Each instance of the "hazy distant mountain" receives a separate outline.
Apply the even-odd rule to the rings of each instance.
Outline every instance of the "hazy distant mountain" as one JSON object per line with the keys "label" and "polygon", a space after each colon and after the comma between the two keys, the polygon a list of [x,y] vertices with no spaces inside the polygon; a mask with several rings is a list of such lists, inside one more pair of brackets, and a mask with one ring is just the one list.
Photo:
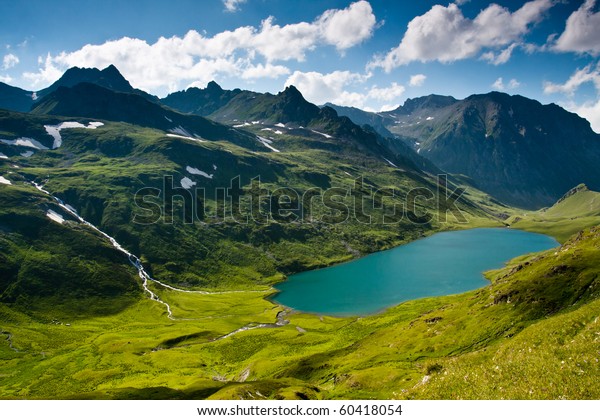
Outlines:
{"label": "hazy distant mountain", "polygon": [[211,114],[228,103],[233,97],[242,92],[240,89],[228,90],[223,90],[216,82],[212,81],[203,89],[193,87],[186,90],[172,93],[160,100],[161,103],[174,109],[184,113],[189,113],[204,116]]}

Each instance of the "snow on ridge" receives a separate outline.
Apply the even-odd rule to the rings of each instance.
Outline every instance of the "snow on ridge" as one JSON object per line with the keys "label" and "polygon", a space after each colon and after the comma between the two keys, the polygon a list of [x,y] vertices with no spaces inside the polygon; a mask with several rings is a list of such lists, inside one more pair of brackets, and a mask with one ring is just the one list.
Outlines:
{"label": "snow on ridge", "polygon": [[52,149],[56,149],[62,145],[62,137],[60,133],[62,129],[76,128],[95,129],[105,124],[101,122],[90,122],[87,126],[78,122],[63,122],[57,125],[43,125],[47,133],[54,138]]}
{"label": "snow on ridge", "polygon": [[50,218],[52,220],[58,223],[62,224],[65,222],[64,217],[60,214],[52,210],[47,210],[46,216]]}
{"label": "snow on ridge", "polygon": [[320,132],[315,130],[310,130],[313,132],[320,135],[325,136],[323,137],[330,139],[328,138],[332,138],[332,136],[328,134]]}
{"label": "snow on ridge", "polygon": [[167,121],[172,123],[174,121],[165,115],[164,117]]}
{"label": "snow on ridge", "polygon": [[394,164],[394,163],[389,160],[385,158],[383,158],[388,164],[395,168],[398,168],[398,166]]}
{"label": "snow on ridge", "polygon": [[209,174],[201,170],[190,166],[186,166],[186,171],[191,174],[198,175],[200,175],[208,179],[212,179],[214,175],[215,174]]}
{"label": "snow on ridge", "polygon": [[196,182],[192,181],[190,178],[186,177],[184,177],[180,182],[182,187],[186,189],[189,189],[196,185]]}
{"label": "snow on ridge", "polygon": [[260,143],[264,145],[266,147],[275,152],[279,152],[281,151],[277,149],[272,146],[271,145],[272,141],[263,137],[259,136],[257,136],[258,139]]}
{"label": "snow on ridge", "polygon": [[0,139],[0,142],[10,145],[17,146],[28,147],[40,150],[48,150],[48,148],[35,139],[24,137],[19,137],[18,139],[12,140]]}
{"label": "snow on ridge", "polygon": [[12,183],[12,182],[3,176],[0,176],[0,184],[11,185]]}
{"label": "snow on ridge", "polygon": [[27,151],[20,154],[23,157],[30,157],[35,153],[32,151]]}
{"label": "snow on ridge", "polygon": [[205,142],[205,140],[199,138],[186,136],[181,135],[177,134],[168,133],[167,135],[168,137],[185,139],[188,140],[199,142]]}

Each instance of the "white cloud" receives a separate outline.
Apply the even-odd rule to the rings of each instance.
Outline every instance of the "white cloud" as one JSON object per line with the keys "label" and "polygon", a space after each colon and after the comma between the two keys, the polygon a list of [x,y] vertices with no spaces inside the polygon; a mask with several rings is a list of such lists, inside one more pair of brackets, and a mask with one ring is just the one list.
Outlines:
{"label": "white cloud", "polygon": [[4,56],[3,59],[2,64],[3,62],[2,68],[5,70],[9,69],[13,67],[19,63],[19,58],[15,55],[11,53]]}
{"label": "white cloud", "polygon": [[579,87],[581,85],[585,83],[594,83],[596,89],[600,92],[600,63],[595,67],[591,64],[581,69],[577,69],[564,84],[558,84],[550,82],[544,82],[544,93],[546,94],[563,93],[571,97]]}
{"label": "white cloud", "polygon": [[493,88],[499,91],[512,90],[518,88],[520,85],[520,81],[519,83],[517,79],[512,79],[507,83],[509,84],[505,84],[502,77],[500,77],[490,86]]}
{"label": "white cloud", "polygon": [[225,7],[225,10],[229,12],[235,12],[239,10],[240,10],[239,6],[247,1],[248,0],[223,0],[223,3]]}
{"label": "white cloud", "polygon": [[354,73],[347,71],[336,71],[326,74],[315,72],[304,72],[296,71],[285,81],[285,86],[293,85],[297,87],[308,101],[318,104],[329,102],[339,105],[356,107],[363,109],[367,109],[366,103],[372,101],[389,103],[402,95],[405,91],[405,87],[394,82],[386,87],[371,86],[370,89],[363,92],[355,91],[358,86],[362,85],[371,77],[370,73],[364,74]]}
{"label": "white cloud", "polygon": [[586,0],[582,6],[576,11],[571,14],[567,20],[565,31],[559,36],[553,48],[558,51],[570,52],[587,53],[594,55],[600,54],[600,12],[593,13],[596,2],[595,0]]}
{"label": "white cloud", "polygon": [[[248,78],[269,77],[278,77],[289,73],[286,67],[271,64],[278,61],[303,61],[307,53],[321,45],[330,45],[342,52],[372,36],[376,23],[370,4],[365,1],[358,1],[343,9],[328,10],[311,22],[302,22],[281,26],[276,24],[273,17],[266,18],[258,28],[250,26],[240,27],[232,31],[224,31],[211,36],[206,36],[194,30],[189,31],[182,37],[161,38],[152,44],[140,39],[125,37],[98,45],[89,44],[76,51],[40,58],[40,67],[37,72],[24,73],[24,77],[30,81],[32,89],[55,82],[67,68],[75,66],[103,68],[113,63],[134,86],[151,92],[177,90],[186,85],[202,85],[220,75]],[[260,55],[267,64],[255,64]]]}
{"label": "white cloud", "polygon": [[510,60],[513,50],[520,44],[516,43],[512,43],[511,45],[497,53],[490,51],[486,52],[480,56],[481,58],[489,62],[494,65],[499,65],[504,64]]}
{"label": "white cloud", "polygon": [[415,74],[417,75],[412,75],[410,78],[409,85],[413,87],[417,87],[423,85],[426,79],[426,75],[422,74]]}
{"label": "white cloud", "polygon": [[401,105],[399,104],[385,104],[380,107],[379,112],[385,112],[392,111],[396,109]]}
{"label": "white cloud", "polygon": [[404,86],[396,84],[398,83],[393,82],[389,87],[385,88],[379,88],[376,86],[372,87],[367,94],[367,98],[374,99],[380,101],[390,101],[395,99],[399,97],[403,94],[405,90]]}
{"label": "white cloud", "polygon": [[241,76],[242,79],[274,78],[277,78],[281,76],[286,75],[290,73],[290,69],[284,66],[278,65],[273,65],[269,63],[265,65],[261,64],[255,65],[249,65],[243,72]]}
{"label": "white cloud", "polygon": [[546,11],[554,4],[552,0],[533,0],[525,4],[519,9],[512,13],[507,9],[496,4],[492,4],[485,8],[473,19],[466,18],[456,3],[452,3],[447,6],[436,5],[423,15],[416,17],[411,21],[399,45],[384,56],[374,58],[369,67],[381,67],[388,72],[394,68],[415,61],[427,62],[436,61],[447,63],[473,57],[487,49],[509,48],[499,54],[501,61],[509,58],[514,48],[510,49],[511,44],[520,42],[523,36],[528,33],[532,25],[542,20]]}
{"label": "white cloud", "polygon": [[0,75],[0,82],[8,84],[12,82],[13,78],[8,75]]}
{"label": "white cloud", "polygon": [[511,79],[509,82],[508,87],[510,89],[515,89],[519,87],[520,86],[520,82],[517,82],[519,81],[515,79]]}
{"label": "white cloud", "polygon": [[358,44],[372,36],[376,23],[376,19],[374,15],[370,4],[366,1],[359,1],[352,4],[347,8],[342,10],[329,10],[323,13],[317,22],[323,37],[328,44],[335,45],[338,50],[343,50]]}

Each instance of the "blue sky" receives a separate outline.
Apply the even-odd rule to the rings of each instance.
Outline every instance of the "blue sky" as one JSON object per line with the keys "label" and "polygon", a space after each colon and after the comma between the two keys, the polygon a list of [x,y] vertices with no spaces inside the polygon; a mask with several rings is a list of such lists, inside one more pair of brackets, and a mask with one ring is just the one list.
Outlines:
{"label": "blue sky", "polygon": [[563,0],[499,1],[459,0],[454,2],[365,0],[357,1],[324,0],[314,1],[264,0],[188,0],[123,2],[114,0],[18,1],[0,0],[0,81],[31,90],[39,90],[49,85],[71,66],[102,68],[114,63],[134,86],[160,96],[192,86],[202,87],[214,79],[225,88],[239,87],[259,91],[279,92],[288,84],[295,84],[309,100],[318,103],[331,102],[373,110],[389,109],[403,103],[408,98],[434,93],[462,98],[471,94],[499,90],[531,97],[543,103],[556,102],[589,119],[596,131],[600,131],[600,3],[594,0]]}

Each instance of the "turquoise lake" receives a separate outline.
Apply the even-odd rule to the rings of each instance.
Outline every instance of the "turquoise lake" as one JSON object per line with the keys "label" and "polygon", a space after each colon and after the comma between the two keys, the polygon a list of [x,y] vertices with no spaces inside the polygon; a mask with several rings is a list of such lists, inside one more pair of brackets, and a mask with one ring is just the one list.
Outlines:
{"label": "turquoise lake", "polygon": [[286,281],[275,286],[280,292],[273,297],[274,301],[288,307],[305,312],[342,316],[370,314],[405,301],[425,297],[455,294],[476,289],[490,284],[481,273],[491,269],[500,268],[509,260],[520,255],[550,249],[559,245],[557,241],[549,236],[516,230],[497,228],[482,228],[439,233],[389,250],[376,253],[342,264],[290,276]]}

